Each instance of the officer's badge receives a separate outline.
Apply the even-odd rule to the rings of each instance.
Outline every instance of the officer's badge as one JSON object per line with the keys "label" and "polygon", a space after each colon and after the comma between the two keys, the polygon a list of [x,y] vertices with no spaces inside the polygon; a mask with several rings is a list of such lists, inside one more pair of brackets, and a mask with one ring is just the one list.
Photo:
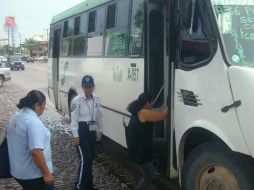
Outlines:
{"label": "officer's badge", "polygon": [[71,104],[71,112],[73,112],[75,110],[76,106],[75,104]]}

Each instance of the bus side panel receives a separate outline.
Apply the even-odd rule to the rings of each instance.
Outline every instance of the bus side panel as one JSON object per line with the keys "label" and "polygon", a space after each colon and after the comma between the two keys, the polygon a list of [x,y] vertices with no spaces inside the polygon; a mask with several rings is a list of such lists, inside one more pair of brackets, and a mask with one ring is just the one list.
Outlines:
{"label": "bus side panel", "polygon": [[132,101],[136,99],[139,94],[144,91],[144,62],[143,58],[77,58],[60,58],[59,67],[60,70],[59,75],[59,87],[62,112],[66,114],[68,113],[68,93],[70,88],[76,89],[78,93],[82,92],[81,84],[81,80],[84,75],[88,74],[93,76],[95,81],[95,89],[94,93],[100,97],[104,115],[104,123],[103,130],[105,135],[121,145],[126,147],[125,138],[125,131],[123,125],[123,118],[127,123],[129,114],[126,109],[128,104]]}
{"label": "bus side panel", "polygon": [[53,58],[48,58],[48,93],[50,100],[53,104],[54,105],[55,105],[55,101],[53,87],[53,67],[52,69]]}
{"label": "bus side panel", "polygon": [[[175,110],[176,143],[179,156],[178,159],[182,160],[183,158],[184,149],[179,150],[184,146],[185,132],[194,127],[200,127],[205,129],[216,135],[229,146],[232,150],[246,154],[249,154],[241,131],[237,120],[238,119],[234,108],[224,114],[221,110],[224,106],[232,104],[233,100],[230,88],[227,72],[227,68],[222,59],[219,48],[211,63],[206,66],[190,71],[176,70],[175,75]],[[196,99],[197,104],[189,103],[187,99],[190,98]]]}
{"label": "bus side panel", "polygon": [[83,74],[84,76],[85,70],[81,67],[84,63],[84,58],[60,58],[59,63],[59,93],[60,91],[59,97],[61,104],[62,112],[66,114],[69,114],[68,95],[69,91],[71,88],[76,90],[77,91],[81,92],[81,81]]}
{"label": "bus side panel", "polygon": [[86,59],[86,65],[85,67],[89,74],[94,76],[96,88],[95,92],[101,99],[102,106],[107,109],[103,109],[105,114],[104,119],[105,122],[103,128],[104,134],[111,139],[121,145],[126,147],[125,136],[125,130],[123,126],[123,119],[128,120],[128,117],[122,114],[129,114],[126,109],[128,104],[132,101],[136,99],[139,94],[144,90],[143,82],[144,78],[144,74],[143,59],[116,58],[103,58],[101,59]]}

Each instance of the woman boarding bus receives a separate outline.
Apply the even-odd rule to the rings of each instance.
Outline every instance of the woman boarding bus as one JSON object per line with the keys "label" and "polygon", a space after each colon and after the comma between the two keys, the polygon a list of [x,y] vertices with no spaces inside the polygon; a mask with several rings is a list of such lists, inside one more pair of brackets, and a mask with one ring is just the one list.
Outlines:
{"label": "woman boarding bus", "polygon": [[170,114],[166,120],[154,124],[153,140],[157,171],[167,178],[174,178],[179,177],[181,185],[185,190],[195,189],[200,190],[219,187],[232,190],[253,187],[251,177],[254,173],[252,167],[254,152],[253,133],[254,93],[253,86],[254,76],[253,63],[254,59],[252,51],[254,45],[253,40],[254,29],[253,24],[254,2],[250,0],[139,0],[88,0],[53,17],[51,24],[49,52],[49,68],[48,72],[49,90],[49,95],[58,110],[68,114],[70,109],[70,102],[79,91],[79,79],[85,74],[92,75],[98,83],[96,93],[101,97],[105,140],[118,144],[122,148],[126,148],[125,131],[121,124],[128,122],[130,116],[125,109],[129,102],[134,99],[142,92],[150,92],[155,102],[154,109],[158,111],[168,105]]}

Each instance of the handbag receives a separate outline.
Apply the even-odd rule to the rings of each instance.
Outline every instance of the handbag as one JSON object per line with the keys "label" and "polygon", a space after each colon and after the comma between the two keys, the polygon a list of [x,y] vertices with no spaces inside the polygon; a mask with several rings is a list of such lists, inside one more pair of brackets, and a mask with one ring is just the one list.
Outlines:
{"label": "handbag", "polygon": [[0,146],[0,178],[10,178],[12,177],[10,173],[10,165],[9,160],[8,149],[7,138],[5,137],[1,145]]}

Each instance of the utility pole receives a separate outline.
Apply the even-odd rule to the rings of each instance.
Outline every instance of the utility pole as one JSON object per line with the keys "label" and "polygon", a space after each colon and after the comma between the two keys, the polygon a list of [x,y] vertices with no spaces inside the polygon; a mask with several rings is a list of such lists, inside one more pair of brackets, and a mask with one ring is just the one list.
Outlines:
{"label": "utility pole", "polygon": [[12,47],[10,45],[10,28],[8,26],[7,30],[8,34],[8,47]]}
{"label": "utility pole", "polygon": [[22,56],[21,45],[21,33],[19,33],[20,37],[20,56]]}

